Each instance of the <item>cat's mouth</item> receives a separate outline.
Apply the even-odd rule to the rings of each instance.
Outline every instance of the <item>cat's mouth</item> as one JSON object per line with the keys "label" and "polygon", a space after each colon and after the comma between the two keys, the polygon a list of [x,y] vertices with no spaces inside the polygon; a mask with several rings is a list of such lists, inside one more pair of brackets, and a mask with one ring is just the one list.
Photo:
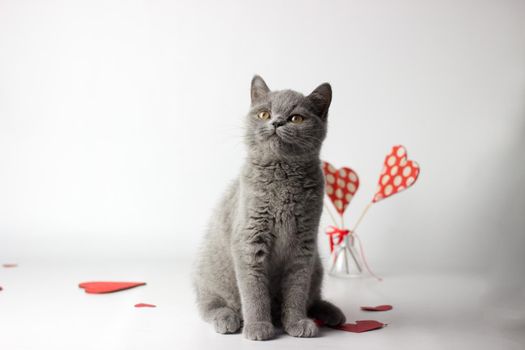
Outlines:
{"label": "cat's mouth", "polygon": [[274,132],[275,134],[281,141],[286,142],[286,141],[289,137],[289,135],[283,130],[279,128],[275,129]]}
{"label": "cat's mouth", "polygon": [[280,139],[281,137],[277,131],[277,129],[271,129],[267,137],[269,139],[279,138]]}
{"label": "cat's mouth", "polygon": [[287,135],[277,128],[277,129],[268,130],[265,134],[263,138],[266,142],[274,143],[279,144],[286,144]]}
{"label": "cat's mouth", "polygon": [[279,142],[286,143],[285,139],[285,135],[284,135],[277,129],[272,131],[269,137],[270,140],[275,140]]}

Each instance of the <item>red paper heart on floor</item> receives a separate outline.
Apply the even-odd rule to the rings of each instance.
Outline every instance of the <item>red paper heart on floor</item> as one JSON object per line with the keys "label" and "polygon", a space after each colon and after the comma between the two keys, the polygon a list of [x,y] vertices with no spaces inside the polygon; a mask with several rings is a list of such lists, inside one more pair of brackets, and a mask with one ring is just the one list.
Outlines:
{"label": "red paper heart on floor", "polygon": [[321,327],[325,326],[325,325],[324,321],[317,319],[313,319],[314,323],[319,327]]}
{"label": "red paper heart on floor", "polygon": [[333,328],[344,331],[356,333],[360,333],[378,329],[385,327],[386,325],[380,322],[373,320],[360,320],[353,324],[349,323],[334,327]]}
{"label": "red paper heart on floor", "polygon": [[[382,328],[387,325],[374,320],[359,320],[354,324],[348,323],[337,326],[330,326],[330,328],[356,333],[360,333],[373,330]],[[322,320],[314,319],[314,321],[318,327],[324,327],[325,323]]]}
{"label": "red paper heart on floor", "polygon": [[390,305],[381,305],[377,306],[361,306],[361,310],[366,311],[388,311],[393,309],[394,308]]}
{"label": "red paper heart on floor", "polygon": [[407,159],[407,151],[403,146],[399,145],[393,147],[390,153],[385,157],[384,166],[379,179],[377,191],[373,199],[373,202],[377,202],[401,191],[413,185],[416,181],[420,172],[419,165],[414,161]]}
{"label": "red paper heart on floor", "polygon": [[327,162],[323,161],[323,170],[325,177],[325,185],[326,193],[332,202],[338,213],[342,215],[357,191],[359,187],[359,179],[356,172],[348,167],[344,167],[337,169]]}
{"label": "red paper heart on floor", "polygon": [[109,293],[128,289],[147,284],[143,282],[84,282],[79,284],[79,287],[84,289],[86,293],[95,294]]}
{"label": "red paper heart on floor", "polygon": [[147,307],[154,308],[157,306],[153,304],[143,303],[139,303],[134,305],[136,308],[140,308]]}

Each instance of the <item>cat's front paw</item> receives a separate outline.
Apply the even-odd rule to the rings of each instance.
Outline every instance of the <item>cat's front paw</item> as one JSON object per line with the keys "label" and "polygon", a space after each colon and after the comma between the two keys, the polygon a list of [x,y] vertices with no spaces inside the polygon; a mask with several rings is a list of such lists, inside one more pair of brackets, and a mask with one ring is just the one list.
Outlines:
{"label": "cat's front paw", "polygon": [[223,308],[216,316],[213,320],[213,324],[216,332],[223,334],[236,333],[240,329],[241,323],[240,317],[232,310],[227,308]]}
{"label": "cat's front paw", "polygon": [[268,340],[274,338],[275,334],[275,328],[271,322],[255,322],[251,323],[244,324],[243,332],[244,336],[248,339],[253,340]]}
{"label": "cat's front paw", "polygon": [[306,318],[298,321],[287,324],[285,324],[284,329],[286,333],[292,336],[297,337],[314,337],[318,336],[319,330],[317,326],[313,320]]}

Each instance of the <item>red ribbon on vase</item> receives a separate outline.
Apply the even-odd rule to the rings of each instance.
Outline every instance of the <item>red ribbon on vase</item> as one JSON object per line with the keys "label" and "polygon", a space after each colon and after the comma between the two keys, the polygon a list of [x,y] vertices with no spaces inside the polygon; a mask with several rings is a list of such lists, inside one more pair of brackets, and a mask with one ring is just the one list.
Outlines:
{"label": "red ribbon on vase", "polygon": [[[336,227],[336,226],[331,225],[326,228],[326,233],[329,237],[330,252],[332,253],[334,249],[335,245],[337,245],[341,244],[345,237],[350,234],[350,230]],[[337,239],[337,243],[334,243],[335,239]]]}

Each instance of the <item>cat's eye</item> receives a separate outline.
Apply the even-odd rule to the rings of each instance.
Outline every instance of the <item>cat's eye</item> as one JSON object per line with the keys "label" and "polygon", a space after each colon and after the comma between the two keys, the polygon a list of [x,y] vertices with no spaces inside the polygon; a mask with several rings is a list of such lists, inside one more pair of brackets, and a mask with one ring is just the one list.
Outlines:
{"label": "cat's eye", "polygon": [[303,122],[305,118],[300,115],[293,115],[290,120],[291,120],[292,123],[299,124]]}
{"label": "cat's eye", "polygon": [[266,120],[270,119],[270,113],[267,111],[261,111],[263,112],[259,112],[257,116],[258,116],[258,118],[262,120]]}

